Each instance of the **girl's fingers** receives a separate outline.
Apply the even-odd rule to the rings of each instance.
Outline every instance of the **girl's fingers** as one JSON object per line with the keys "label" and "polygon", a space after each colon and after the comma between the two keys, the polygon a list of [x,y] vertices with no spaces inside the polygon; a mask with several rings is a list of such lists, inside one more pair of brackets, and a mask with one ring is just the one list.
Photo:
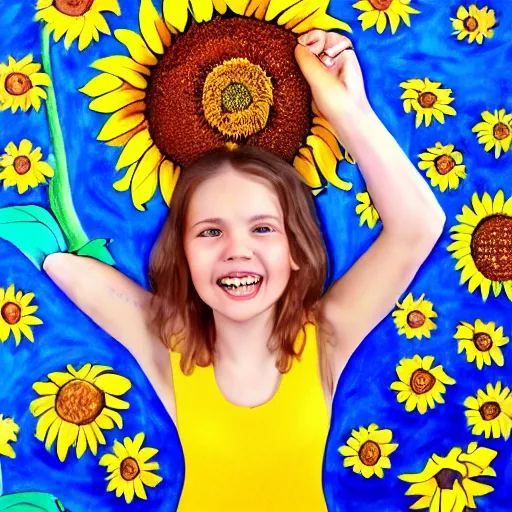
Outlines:
{"label": "girl's fingers", "polygon": [[318,29],[314,29],[303,35],[298,38],[298,42],[303,45],[307,47],[311,52],[318,56],[322,53],[325,47],[326,43],[326,32]]}
{"label": "girl's fingers", "polygon": [[325,54],[332,58],[335,58],[341,53],[349,48],[352,48],[352,42],[347,38],[339,39],[339,37],[333,45],[327,45],[327,47],[324,51]]}

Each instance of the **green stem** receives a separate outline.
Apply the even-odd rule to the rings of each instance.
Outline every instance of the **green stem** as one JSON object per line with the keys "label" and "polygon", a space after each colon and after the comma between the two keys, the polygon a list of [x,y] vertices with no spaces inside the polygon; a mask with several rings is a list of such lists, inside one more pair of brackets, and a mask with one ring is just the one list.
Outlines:
{"label": "green stem", "polygon": [[82,227],[73,204],[68,173],[64,142],[58,114],[51,64],[50,49],[50,33],[46,25],[42,31],[42,61],[44,70],[49,76],[52,84],[47,89],[48,97],[46,103],[46,107],[50,132],[50,136],[56,163],[55,176],[50,180],[49,191],[49,197],[51,209],[56,217],[67,241],[69,251],[76,250],[84,246],[89,240]]}

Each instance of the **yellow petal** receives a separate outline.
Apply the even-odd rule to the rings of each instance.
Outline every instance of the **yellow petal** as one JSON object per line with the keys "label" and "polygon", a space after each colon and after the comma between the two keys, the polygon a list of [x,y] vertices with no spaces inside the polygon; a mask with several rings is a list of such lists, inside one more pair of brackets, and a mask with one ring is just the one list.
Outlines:
{"label": "yellow petal", "polygon": [[77,439],[78,435],[78,425],[71,423],[66,422],[68,421],[63,421],[60,429],[57,441],[57,454],[60,461],[63,462],[65,460],[70,446],[74,444]]}
{"label": "yellow petal", "polygon": [[97,140],[104,141],[108,141],[128,132],[143,123],[145,118],[144,111],[146,107],[145,103],[141,101],[128,105],[128,106],[114,113],[107,121],[101,130],[97,137]]}
{"label": "yellow petal", "polygon": [[188,20],[188,0],[163,0],[163,5],[162,9],[164,18],[166,22],[170,24],[181,32],[185,30]]}
{"label": "yellow petal", "polygon": [[[155,53],[160,54],[164,54],[164,47],[169,47],[171,40],[171,35],[168,29],[156,10],[151,0],[141,0],[139,15],[139,23],[142,36],[151,50]],[[164,1],[163,11],[165,16],[166,2]],[[173,0],[174,4],[179,3]]]}
{"label": "yellow petal", "polygon": [[139,64],[129,57],[120,55],[113,55],[95,61],[92,65],[93,68],[115,75],[124,80],[133,86],[140,89],[145,89],[147,86],[147,80],[140,75],[143,74],[149,76],[151,71],[145,66]]}
{"label": "yellow petal", "polygon": [[156,190],[158,183],[158,168],[163,158],[163,156],[158,148],[154,145],[147,151],[138,166],[132,180],[131,187],[131,193],[134,206],[141,211],[145,210],[144,206],[153,196]]}
{"label": "yellow petal", "polygon": [[164,160],[160,167],[159,174],[159,178],[160,190],[163,198],[166,204],[170,206],[173,193],[178,180],[180,175],[180,166],[175,166],[172,162],[168,160]]}
{"label": "yellow petal", "polygon": [[90,110],[102,113],[111,113],[117,111],[126,106],[139,100],[143,100],[146,95],[146,91],[131,88],[125,89],[122,88],[92,100],[89,106]]}
{"label": "yellow petal", "polygon": [[117,170],[130,165],[138,161],[142,157],[145,152],[153,143],[150,135],[149,130],[145,129],[136,134],[128,141],[120,155],[115,168]]}
{"label": "yellow petal", "polygon": [[305,180],[309,187],[314,188],[319,188],[323,187],[322,181],[314,162],[312,153],[310,148],[304,147],[299,150],[299,151],[294,160],[293,165]]}
{"label": "yellow petal", "polygon": [[111,395],[118,396],[123,394],[127,392],[131,387],[131,382],[127,378],[120,375],[111,373],[112,374],[105,374],[101,375],[94,380],[94,384],[100,389],[106,393]]}
{"label": "yellow petal", "polygon": [[212,0],[190,0],[191,6],[192,14],[196,22],[207,22],[212,20],[213,14],[213,5]]}
{"label": "yellow petal", "polygon": [[113,91],[123,85],[123,81],[119,78],[108,73],[102,73],[92,79],[83,87],[79,89],[79,91],[91,97],[96,97]]}
{"label": "yellow petal", "polygon": [[322,126],[313,126],[311,130],[312,133],[322,138],[329,146],[329,147],[335,156],[337,160],[341,161],[343,158],[339,145],[338,141],[333,133],[324,127]]}
{"label": "yellow petal", "polygon": [[317,167],[326,179],[328,182],[341,189],[347,191],[352,188],[352,184],[341,180],[336,174],[337,162],[336,158],[327,144],[324,140],[314,134],[313,136],[308,136],[306,142],[312,149],[315,162]]}
{"label": "yellow petal", "polygon": [[133,59],[140,64],[146,66],[154,66],[159,61],[148,48],[142,37],[138,34],[130,30],[124,29],[116,29],[114,35],[119,41],[125,45]]}

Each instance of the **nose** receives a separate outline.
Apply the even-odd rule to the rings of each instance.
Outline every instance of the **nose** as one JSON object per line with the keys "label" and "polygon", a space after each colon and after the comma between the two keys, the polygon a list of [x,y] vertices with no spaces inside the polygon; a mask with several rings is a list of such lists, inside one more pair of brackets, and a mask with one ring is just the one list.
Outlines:
{"label": "nose", "polygon": [[250,241],[246,235],[241,233],[232,233],[226,238],[225,257],[226,260],[250,259],[253,255],[253,251],[250,245]]}

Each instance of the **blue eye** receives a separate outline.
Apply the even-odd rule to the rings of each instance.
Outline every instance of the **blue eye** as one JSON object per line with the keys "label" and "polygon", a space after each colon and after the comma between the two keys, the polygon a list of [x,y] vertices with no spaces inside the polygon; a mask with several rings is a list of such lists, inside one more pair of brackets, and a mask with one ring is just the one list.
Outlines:
{"label": "blue eye", "polygon": [[198,235],[201,237],[211,237],[216,235],[209,235],[206,233],[213,232],[220,232],[220,230],[219,229],[211,228],[206,230],[205,230]]}
{"label": "blue eye", "polygon": [[267,232],[271,232],[273,231],[271,227],[267,226],[262,226],[255,228],[255,230],[265,229],[270,230],[265,232],[269,233]]}

